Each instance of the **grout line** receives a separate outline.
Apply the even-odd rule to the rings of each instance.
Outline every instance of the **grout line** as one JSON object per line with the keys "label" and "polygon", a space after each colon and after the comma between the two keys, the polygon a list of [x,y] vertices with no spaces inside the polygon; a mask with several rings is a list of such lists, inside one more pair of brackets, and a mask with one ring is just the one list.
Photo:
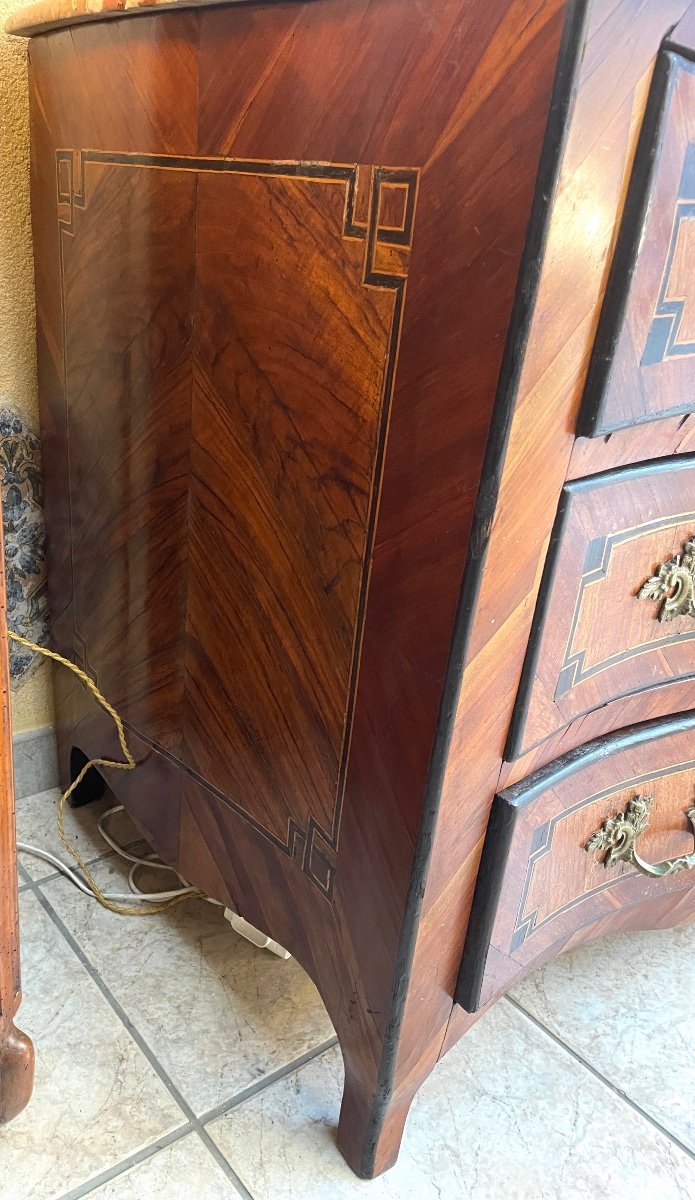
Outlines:
{"label": "grout line", "polygon": [[160,1151],[180,1140],[192,1132],[192,1127],[189,1122],[169,1133],[158,1138],[152,1143],[99,1173],[60,1196],[55,1200],[79,1200],[83,1197],[87,1196],[100,1186],[113,1180],[134,1166],[146,1161]]}
{"label": "grout line", "polygon": [[[191,1132],[195,1132],[244,1200],[254,1199],[205,1128],[207,1124],[260,1093],[280,1080],[290,1075],[338,1044],[338,1039],[335,1035],[276,1070],[249,1085],[228,1099],[198,1117],[171,1079],[79,944],[42,890],[42,885],[64,877],[58,871],[35,880],[24,871],[27,881],[24,888],[33,892],[52,921],[129,1034],[136,1043],[186,1118],[186,1124],[147,1147],[128,1157],[96,1177],[65,1194],[60,1200],[77,1200],[157,1152],[161,1148],[168,1145]],[[114,857],[115,852],[110,851],[87,862],[90,866]]]}
{"label": "grout line", "polygon": [[184,1114],[191,1127],[201,1138],[228,1178],[233,1184],[244,1200],[254,1200],[245,1186],[204,1129],[194,1111],[177,1088],[119,1002],[113,995],[89,959],[40,888],[34,885],[30,887],[37,899],[66,941],[105,999],[146,1058],[163,1084]]}
{"label": "grout line", "polygon": [[[55,870],[47,874],[35,878],[26,872],[27,877],[31,885],[42,885],[57,880],[67,878],[60,871]],[[106,861],[113,856],[115,856],[115,852],[111,851],[106,854],[90,859],[86,859],[85,862],[88,867],[96,866],[103,861]],[[72,869],[79,870],[76,863],[74,866],[70,864]],[[20,854],[25,852],[18,851]]]}
{"label": "grout line", "polygon": [[273,1072],[252,1083],[230,1098],[201,1115],[199,1119],[202,1125],[207,1125],[229,1111],[247,1101],[275,1083],[290,1075],[338,1044],[338,1038],[334,1036],[317,1047],[306,1052],[294,1060]]}
{"label": "grout line", "polygon": [[[187,1124],[168,1137],[166,1145],[190,1132],[196,1132],[244,1200],[254,1200],[206,1129],[206,1125],[293,1073],[338,1044],[338,1039],[335,1035],[274,1071],[249,1085],[231,1097],[198,1117],[159,1062],[154,1053],[103,980],[98,972],[39,886],[41,881],[30,880],[26,887],[35,894],[40,903],[119,1019],[142,1052],[187,1119]],[[149,1157],[154,1151],[146,1148],[111,1168],[104,1178],[100,1176],[72,1192],[66,1194],[59,1200],[77,1200],[107,1180],[115,1177],[133,1165]]]}
{"label": "grout line", "polygon": [[647,1112],[625,1092],[605,1076],[586,1059],[551,1030],[515,999],[508,995],[503,998],[543,1033],[574,1059],[620,1100],[640,1116],[691,1159],[695,1159],[695,1152],[679,1139],[679,1137],[671,1132],[654,1117]]}
{"label": "grout line", "polygon": [[[17,850],[18,867],[29,883],[37,885],[52,882],[57,879],[66,879],[63,873],[57,870],[49,871],[49,873],[35,878],[21,865],[20,855],[25,854],[29,857],[33,857],[28,852]],[[86,866],[91,867],[118,857],[117,852],[112,850],[107,850],[102,853],[85,860]],[[122,847],[127,851],[132,851],[145,840],[140,838]],[[69,861],[72,870],[79,870],[77,865]]]}
{"label": "grout line", "polygon": [[191,1123],[196,1121],[195,1114],[168,1076],[155,1057],[144,1039],[125,1012],[118,1000],[112,994],[76,940],[42,891],[37,885],[32,888],[42,906],[102,994],[147,1058],[161,1080]]}
{"label": "grout line", "polygon": [[195,1130],[209,1152],[224,1172],[230,1179],[241,1196],[243,1200],[254,1200],[254,1198],[231,1166],[228,1161],[210,1135],[201,1125]]}

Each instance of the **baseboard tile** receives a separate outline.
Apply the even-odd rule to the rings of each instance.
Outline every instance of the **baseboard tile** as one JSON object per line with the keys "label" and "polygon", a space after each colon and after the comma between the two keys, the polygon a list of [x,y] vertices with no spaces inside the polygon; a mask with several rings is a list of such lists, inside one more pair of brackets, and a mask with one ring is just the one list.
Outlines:
{"label": "baseboard tile", "polygon": [[13,747],[15,795],[18,799],[58,786],[58,766],[55,733],[53,727],[46,726],[17,734],[13,737]]}

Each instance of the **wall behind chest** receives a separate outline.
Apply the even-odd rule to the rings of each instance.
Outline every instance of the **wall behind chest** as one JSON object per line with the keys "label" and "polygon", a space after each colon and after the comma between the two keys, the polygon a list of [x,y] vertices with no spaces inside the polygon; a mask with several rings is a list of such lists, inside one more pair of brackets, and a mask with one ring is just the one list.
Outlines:
{"label": "wall behind chest", "polygon": [[[29,214],[29,133],[25,43],[0,32],[0,88],[3,98],[0,108],[0,174],[4,182],[0,194],[0,478],[2,482],[9,620],[12,627],[34,640],[43,640],[47,632],[46,596],[35,361],[33,272]],[[53,702],[50,668],[22,650],[11,654],[14,734],[53,724]],[[0,28],[15,6],[10,0],[0,0]]]}

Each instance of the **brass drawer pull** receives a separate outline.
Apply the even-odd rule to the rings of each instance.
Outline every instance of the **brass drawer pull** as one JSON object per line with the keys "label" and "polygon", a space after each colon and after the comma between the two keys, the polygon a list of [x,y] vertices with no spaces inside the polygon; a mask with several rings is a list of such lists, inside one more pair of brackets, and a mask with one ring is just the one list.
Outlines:
{"label": "brass drawer pull", "polygon": [[678,616],[686,616],[695,617],[695,540],[690,540],[685,543],[683,553],[675,556],[661,565],[656,575],[647,580],[638,593],[638,598],[663,601],[656,616],[660,622],[667,622]]}
{"label": "brass drawer pull", "polygon": [[[630,862],[640,872],[651,877],[670,876],[680,871],[695,868],[695,853],[654,864],[648,863],[639,856],[636,847],[637,838],[649,825],[648,817],[653,797],[637,795],[629,803],[625,812],[607,818],[601,827],[590,837],[585,846],[587,852],[605,850],[604,867],[610,868],[620,861]],[[695,807],[691,807],[684,811],[695,832]]]}

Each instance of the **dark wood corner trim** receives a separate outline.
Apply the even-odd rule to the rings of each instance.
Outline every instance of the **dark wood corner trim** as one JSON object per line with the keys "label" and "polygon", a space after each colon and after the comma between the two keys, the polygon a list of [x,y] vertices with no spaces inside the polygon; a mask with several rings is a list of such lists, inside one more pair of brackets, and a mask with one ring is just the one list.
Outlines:
{"label": "dark wood corner trim", "polygon": [[452,737],[457,704],[487,552],[492,520],[499,493],[517,391],[539,286],[550,221],[583,59],[591,0],[568,0],[538,173],[499,379],[471,534],[428,775],[396,966],[390,1013],[386,1026],[375,1101],[362,1166],[364,1177],[370,1177],[376,1147],[393,1088],[397,1053],[409,979],[413,960],[444,781],[445,768]]}
{"label": "dark wood corner trim", "polygon": [[496,794],[493,803],[476,882],[464,949],[454,998],[454,1002],[471,1014],[477,1012],[481,1006],[481,998],[489,948],[491,941],[517,817],[517,810]]}

